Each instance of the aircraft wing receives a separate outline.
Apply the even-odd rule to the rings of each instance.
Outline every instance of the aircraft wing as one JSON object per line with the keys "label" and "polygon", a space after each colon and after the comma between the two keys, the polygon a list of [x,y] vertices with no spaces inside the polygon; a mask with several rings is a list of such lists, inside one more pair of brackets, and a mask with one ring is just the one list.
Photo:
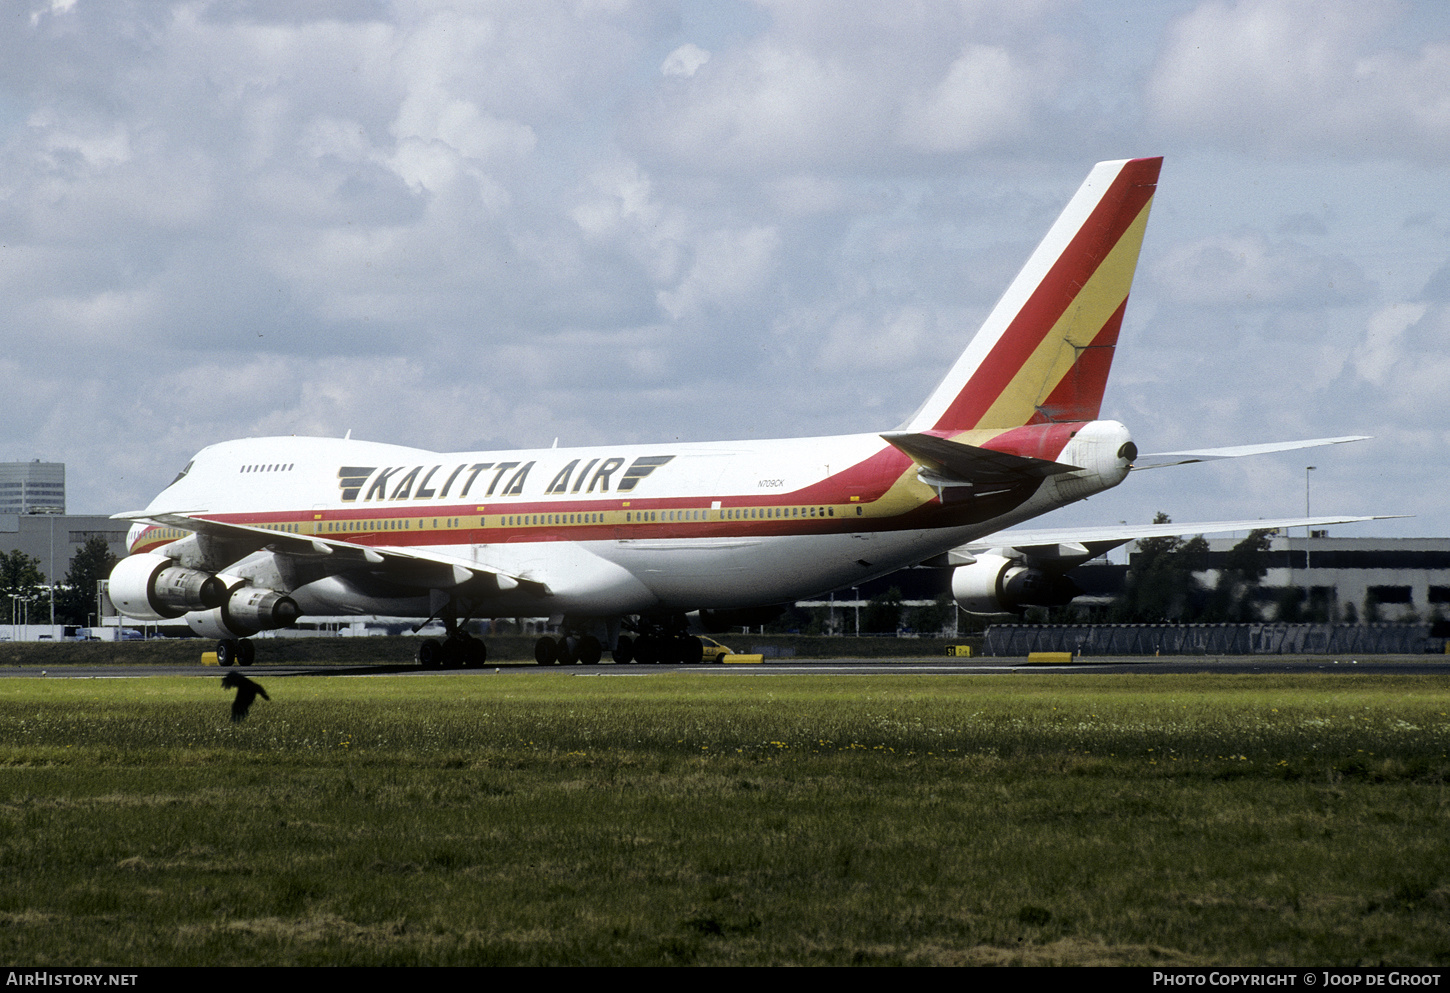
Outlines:
{"label": "aircraft wing", "polygon": [[1348,516],[1330,516],[1230,521],[1098,526],[1055,529],[1007,530],[968,543],[947,554],[962,561],[951,564],[963,564],[972,553],[1007,547],[1044,558],[1084,558],[1086,552],[1096,555],[1130,541],[1147,538],[1205,534],[1262,529],[1281,529],[1322,526],[1397,518],[1404,515]]}
{"label": "aircraft wing", "polygon": [[[1339,437],[1194,450],[1169,452],[1140,455],[1133,460],[1132,469],[1138,470],[1248,456],[1369,440],[1370,436],[1345,436]],[[1168,532],[1174,534],[1183,532]]]}
{"label": "aircraft wing", "polygon": [[218,521],[202,516],[204,510],[168,513],[140,512],[117,514],[112,518],[177,528],[226,542],[229,552],[239,559],[252,552],[264,550],[283,555],[314,559],[325,556],[341,570],[352,568],[380,570],[396,573],[400,581],[432,586],[459,586],[477,580],[486,580],[501,592],[528,586],[535,592],[548,593],[546,585],[477,562],[413,547],[367,546],[320,536],[296,534],[261,525],[245,525]]}

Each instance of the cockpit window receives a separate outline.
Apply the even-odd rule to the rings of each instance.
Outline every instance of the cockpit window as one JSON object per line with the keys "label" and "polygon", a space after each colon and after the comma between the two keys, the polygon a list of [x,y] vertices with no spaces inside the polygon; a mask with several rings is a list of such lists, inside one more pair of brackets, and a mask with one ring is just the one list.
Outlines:
{"label": "cockpit window", "polygon": [[194,463],[194,460],[188,462],[185,466],[172,481],[169,485],[173,485],[187,475]]}

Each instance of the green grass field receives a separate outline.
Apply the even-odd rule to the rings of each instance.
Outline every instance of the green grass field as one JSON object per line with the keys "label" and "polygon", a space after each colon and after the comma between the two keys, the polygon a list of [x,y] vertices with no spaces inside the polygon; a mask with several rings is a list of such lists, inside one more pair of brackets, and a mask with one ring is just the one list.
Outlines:
{"label": "green grass field", "polygon": [[1440,964],[1450,960],[1449,680],[1414,676],[774,676],[600,671],[586,675],[495,672],[373,678],[258,678],[273,696],[234,726],[218,679],[5,680],[0,687],[0,957],[14,964],[1355,964]]}

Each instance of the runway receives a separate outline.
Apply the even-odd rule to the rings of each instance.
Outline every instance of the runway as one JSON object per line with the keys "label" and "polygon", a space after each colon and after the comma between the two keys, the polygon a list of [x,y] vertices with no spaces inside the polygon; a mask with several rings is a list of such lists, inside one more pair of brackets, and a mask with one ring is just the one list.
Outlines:
{"label": "runway", "polygon": [[[506,662],[475,669],[423,670],[415,664],[339,665],[258,665],[238,670],[253,678],[302,676],[359,677],[394,675],[420,676],[431,675],[465,679],[501,674],[531,674],[540,677],[622,678],[673,674],[712,675],[720,678],[767,677],[772,675],[987,676],[1026,673],[1067,677],[1101,675],[1151,675],[1201,673],[1242,674],[1277,674],[1300,673],[1406,675],[1450,675],[1450,655],[1338,658],[1314,656],[1201,656],[1088,658],[1065,664],[1030,664],[1022,657],[960,659],[954,658],[852,659],[773,659],[757,664],[648,665],[603,663],[595,665],[540,666],[530,662]],[[137,678],[171,675],[220,678],[227,670],[215,666],[133,665],[48,667],[29,665],[0,667],[0,678],[53,678],[86,679]]]}

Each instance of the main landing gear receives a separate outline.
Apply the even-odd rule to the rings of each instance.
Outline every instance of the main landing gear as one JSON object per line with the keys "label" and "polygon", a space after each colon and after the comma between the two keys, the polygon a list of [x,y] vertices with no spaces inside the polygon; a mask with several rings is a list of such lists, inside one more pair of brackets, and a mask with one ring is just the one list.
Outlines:
{"label": "main landing gear", "polygon": [[446,636],[442,643],[435,639],[428,639],[419,647],[418,660],[423,669],[439,669],[476,668],[484,666],[487,660],[487,650],[483,641],[465,631],[462,626],[468,622],[468,617],[461,624],[451,599],[437,616],[441,616],[445,627]]}
{"label": "main landing gear", "polygon": [[462,667],[475,668],[482,667],[487,661],[487,650],[483,641],[465,632],[456,631],[441,642],[430,638],[420,646],[418,656],[420,665],[426,669],[454,669]]}
{"label": "main landing gear", "polygon": [[541,665],[566,664],[596,664],[600,662],[603,652],[602,646],[598,638],[592,635],[566,635],[556,639],[545,636],[536,641],[534,652],[536,662]]}
{"label": "main landing gear", "polygon": [[229,667],[235,664],[245,667],[253,664],[255,657],[254,646],[250,639],[223,639],[218,641],[216,648],[217,664],[222,667]]}
{"label": "main landing gear", "polygon": [[[685,617],[679,616],[668,618],[640,618],[632,625],[638,636],[620,633],[611,654],[614,663],[675,664],[700,664],[703,660],[703,643],[687,633]],[[603,652],[599,640],[591,634],[577,635],[567,633],[556,640],[546,636],[539,639],[535,646],[535,659],[540,665],[565,664],[594,664],[600,661]]]}

